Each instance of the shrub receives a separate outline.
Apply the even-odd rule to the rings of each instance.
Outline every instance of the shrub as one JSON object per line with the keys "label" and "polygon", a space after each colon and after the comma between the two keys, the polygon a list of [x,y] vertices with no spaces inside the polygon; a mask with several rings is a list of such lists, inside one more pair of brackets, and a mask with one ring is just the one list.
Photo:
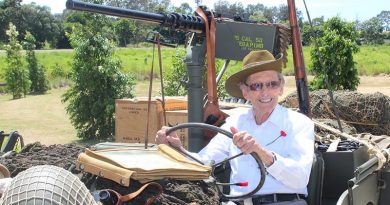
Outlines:
{"label": "shrub", "polygon": [[344,22],[338,17],[333,17],[324,24],[324,35],[318,39],[318,47],[311,47],[312,64],[312,70],[316,74],[312,82],[310,82],[310,88],[315,90],[327,88],[333,90],[339,90],[346,89],[355,91],[359,83],[358,72],[355,66],[356,64],[353,59],[353,54],[359,51],[359,49],[356,43],[358,33],[353,23]]}
{"label": "shrub", "polygon": [[114,121],[115,99],[127,97],[133,97],[134,77],[121,73],[121,62],[113,58],[114,48],[113,42],[108,39],[105,35],[110,29],[105,26],[108,25],[108,18],[101,15],[87,13],[83,13],[85,21],[83,25],[75,24],[70,38],[72,46],[75,48],[75,55],[72,63],[71,78],[74,84],[63,96],[63,102],[67,102],[66,110],[70,117],[71,122],[76,128],[78,137],[84,139],[108,139],[114,136]]}
{"label": "shrub", "polygon": [[18,33],[15,26],[11,22],[9,25],[9,30],[6,31],[6,33],[9,37],[9,44],[5,45],[6,55],[6,61],[7,65],[5,73],[5,79],[7,84],[6,91],[12,93],[13,99],[21,98],[23,94],[26,95],[30,87],[31,82],[28,77],[29,74],[27,69],[23,66],[22,59],[21,51],[22,47],[20,43],[17,39]]}

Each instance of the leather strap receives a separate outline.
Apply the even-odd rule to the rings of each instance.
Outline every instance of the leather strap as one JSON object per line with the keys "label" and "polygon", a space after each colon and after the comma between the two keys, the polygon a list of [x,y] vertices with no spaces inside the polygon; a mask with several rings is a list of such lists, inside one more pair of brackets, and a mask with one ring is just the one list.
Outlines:
{"label": "leather strap", "polygon": [[211,11],[211,18],[210,22],[209,22],[207,17],[203,10],[199,7],[197,7],[196,11],[204,21],[205,23],[206,38],[207,58],[207,77],[208,99],[208,103],[217,105],[218,107],[218,101],[216,83],[216,79],[215,58],[215,22],[213,13]]}
{"label": "leather strap", "polygon": [[[209,22],[207,17],[203,10],[199,7],[195,10],[201,17],[205,23],[206,40],[207,52],[207,87],[208,91],[207,102],[204,108],[204,122],[217,126],[219,126],[224,123],[224,121],[228,115],[219,109],[218,100],[216,80],[215,55],[215,22],[213,13],[211,11],[211,18]],[[205,142],[207,143],[211,138],[215,136],[216,132],[210,131],[205,129],[203,132]]]}
{"label": "leather strap", "polygon": [[157,188],[157,192],[154,196],[150,197],[146,200],[145,205],[148,205],[154,201],[156,197],[157,197],[162,193],[163,189],[161,185],[157,183],[153,182],[152,182],[144,184],[141,188],[140,188],[136,191],[120,197],[119,200],[121,203],[129,201],[133,199],[139,195],[141,193],[149,186],[153,186],[153,187]]}
{"label": "leather strap", "polygon": [[156,188],[157,190],[154,195],[147,198],[144,204],[144,205],[148,205],[152,203],[163,191],[163,189],[161,185],[157,183],[153,182],[151,182],[145,184],[136,191],[125,195],[121,195],[120,193],[116,191],[111,189],[105,189],[100,191],[106,191],[110,193],[111,195],[114,194],[117,201],[116,201],[115,205],[123,205],[124,203],[132,200],[142,193],[147,187],[152,186]]}

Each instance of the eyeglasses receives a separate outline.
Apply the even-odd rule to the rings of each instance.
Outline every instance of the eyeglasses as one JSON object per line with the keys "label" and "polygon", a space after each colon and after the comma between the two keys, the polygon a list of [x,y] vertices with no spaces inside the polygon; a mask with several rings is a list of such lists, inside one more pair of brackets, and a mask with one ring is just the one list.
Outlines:
{"label": "eyeglasses", "polygon": [[245,82],[242,83],[247,86],[252,91],[258,91],[263,90],[261,89],[265,86],[268,90],[272,90],[278,88],[280,86],[281,82],[279,81],[269,81],[271,82],[259,83],[253,83],[249,85]]}

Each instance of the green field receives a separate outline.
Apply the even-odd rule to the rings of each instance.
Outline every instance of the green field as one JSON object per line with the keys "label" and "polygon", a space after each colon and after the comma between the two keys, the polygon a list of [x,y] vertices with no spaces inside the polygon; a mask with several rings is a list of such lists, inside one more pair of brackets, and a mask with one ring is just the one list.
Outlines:
{"label": "green field", "polygon": [[[359,51],[354,57],[360,75],[376,75],[380,73],[390,74],[390,63],[388,59],[390,55],[390,44],[375,46],[361,46]],[[120,48],[116,50],[115,57],[120,59],[122,62],[124,72],[130,72],[136,75],[138,80],[142,80],[146,79],[150,71],[153,59],[153,47],[148,48]],[[74,55],[73,50],[40,50],[36,52],[38,61],[46,67],[49,80],[51,80],[51,71],[56,64],[60,65],[66,73],[70,71],[73,55]],[[163,70],[171,69],[172,63],[172,57],[175,53],[175,49],[162,47]],[[283,72],[287,75],[293,75],[293,66],[291,50],[290,48],[288,55],[288,63]],[[5,51],[0,51],[0,82],[4,81],[2,75],[6,66],[5,59]],[[309,74],[311,64],[309,50],[308,46],[303,48],[306,68]],[[231,62],[227,74],[234,72],[236,70],[240,69],[241,62]],[[158,63],[157,52],[155,52],[155,63],[154,65],[155,71],[158,71]],[[157,77],[158,72],[155,74]]]}

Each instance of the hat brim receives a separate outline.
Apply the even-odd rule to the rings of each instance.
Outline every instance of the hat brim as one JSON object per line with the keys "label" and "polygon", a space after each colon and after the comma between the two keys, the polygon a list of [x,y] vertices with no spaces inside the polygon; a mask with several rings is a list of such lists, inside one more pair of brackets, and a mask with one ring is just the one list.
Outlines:
{"label": "hat brim", "polygon": [[228,94],[232,96],[232,97],[243,98],[242,92],[239,86],[239,84],[249,76],[255,73],[269,70],[273,70],[278,72],[281,73],[282,71],[283,63],[282,59],[282,55],[280,55],[276,60],[267,62],[265,63],[244,69],[232,75],[226,80],[225,84],[225,88]]}

